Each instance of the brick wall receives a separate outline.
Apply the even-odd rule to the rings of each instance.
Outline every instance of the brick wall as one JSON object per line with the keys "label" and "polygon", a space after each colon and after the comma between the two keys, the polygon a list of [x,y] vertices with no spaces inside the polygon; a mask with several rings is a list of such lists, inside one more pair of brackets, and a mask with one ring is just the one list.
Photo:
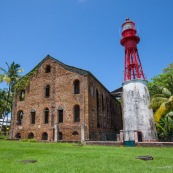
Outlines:
{"label": "brick wall", "polygon": [[[11,128],[11,134],[12,138],[16,138],[21,136],[21,138],[28,138],[29,133],[33,133],[35,140],[41,140],[46,138],[42,137],[43,133],[47,133],[47,141],[54,141],[55,125],[59,126],[58,127],[59,140],[69,141],[71,140],[75,141],[80,141],[81,137],[85,140],[90,140],[92,137],[96,140],[104,140],[100,132],[114,132],[120,128],[121,128],[121,116],[120,107],[119,103],[115,100],[105,88],[92,74],[88,73],[87,75],[81,74],[68,67],[62,65],[51,58],[47,57],[39,66],[37,73],[30,79],[30,84],[25,90],[25,97],[23,101],[20,101],[20,91],[16,91],[16,95],[13,100],[13,116]],[[75,104],[79,106],[80,114],[80,122],[74,122],[74,108]],[[74,94],[74,83],[75,79],[79,81],[79,94]],[[58,114],[59,110],[63,110],[63,122],[58,122]],[[21,110],[23,113],[23,117],[20,125],[18,122],[18,115]],[[45,109],[48,109],[49,115],[47,124],[45,124]],[[35,112],[35,124],[31,124],[31,112]],[[45,97],[46,86],[49,86],[49,97]],[[49,65],[51,68],[50,72],[46,73],[45,70]],[[92,96],[91,89],[91,83],[93,86],[93,94]],[[100,125],[98,128],[98,117],[100,119]],[[101,101],[104,100],[104,103]]]}

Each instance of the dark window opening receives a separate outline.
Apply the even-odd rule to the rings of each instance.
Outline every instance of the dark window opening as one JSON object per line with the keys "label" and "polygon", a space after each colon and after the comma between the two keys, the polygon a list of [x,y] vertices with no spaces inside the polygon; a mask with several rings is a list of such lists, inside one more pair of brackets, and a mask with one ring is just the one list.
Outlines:
{"label": "dark window opening", "polygon": [[80,134],[76,131],[75,131],[71,134],[74,135],[78,135]]}
{"label": "dark window opening", "polygon": [[102,94],[102,111],[104,111],[104,98]]}
{"label": "dark window opening", "polygon": [[62,132],[59,132],[58,140],[62,140],[63,139],[63,135]]}
{"label": "dark window opening", "polygon": [[74,108],[74,122],[80,122],[80,109],[79,105],[75,105]]}
{"label": "dark window opening", "polygon": [[18,132],[15,136],[15,138],[20,139],[21,139],[21,134],[19,133]]}
{"label": "dark window opening", "polygon": [[28,139],[33,139],[34,138],[34,134],[32,132],[28,134]]}
{"label": "dark window opening", "polygon": [[50,95],[50,85],[47,85],[45,88],[45,97],[49,97]]}
{"label": "dark window opening", "polygon": [[31,124],[35,124],[35,111],[33,110],[31,110]]}
{"label": "dark window opening", "polygon": [[63,110],[58,110],[59,119],[59,123],[63,123]]}
{"label": "dark window opening", "polygon": [[74,94],[79,94],[80,92],[80,84],[79,80],[75,80],[74,83]]}
{"label": "dark window opening", "polygon": [[93,96],[94,96],[94,90],[92,82],[90,85],[90,95]]}
{"label": "dark window opening", "polygon": [[108,122],[109,110],[110,106],[109,105],[109,100],[107,96],[106,99],[106,108],[105,106],[106,112],[106,125],[105,123],[106,127],[107,129],[108,127]]}
{"label": "dark window opening", "polygon": [[100,128],[101,127],[100,118],[99,105],[100,107],[99,102],[99,94],[97,89],[96,91],[96,97],[97,111],[97,128]]}
{"label": "dark window opening", "polygon": [[50,109],[46,108],[44,110],[44,123],[47,124],[49,123],[49,110]]}
{"label": "dark window opening", "polygon": [[19,100],[22,101],[25,99],[25,90],[22,90],[20,91]]}
{"label": "dark window opening", "polygon": [[45,71],[45,73],[50,73],[51,71],[51,66],[49,65],[47,65]]}
{"label": "dark window opening", "polygon": [[48,140],[48,135],[45,131],[42,135],[42,140]]}
{"label": "dark window opening", "polygon": [[17,118],[17,125],[21,125],[22,123],[23,115],[23,111],[18,111]]}
{"label": "dark window opening", "polygon": [[138,136],[138,142],[142,142],[142,133],[141,132],[137,132]]}

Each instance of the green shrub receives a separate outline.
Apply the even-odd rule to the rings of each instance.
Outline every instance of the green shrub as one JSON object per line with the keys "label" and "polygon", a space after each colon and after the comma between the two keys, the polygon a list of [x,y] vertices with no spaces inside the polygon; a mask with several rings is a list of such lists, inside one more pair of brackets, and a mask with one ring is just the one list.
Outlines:
{"label": "green shrub", "polygon": [[22,139],[19,141],[24,142],[28,142],[28,139]]}
{"label": "green shrub", "polygon": [[32,138],[33,139],[29,139],[29,142],[37,142],[36,139]]}

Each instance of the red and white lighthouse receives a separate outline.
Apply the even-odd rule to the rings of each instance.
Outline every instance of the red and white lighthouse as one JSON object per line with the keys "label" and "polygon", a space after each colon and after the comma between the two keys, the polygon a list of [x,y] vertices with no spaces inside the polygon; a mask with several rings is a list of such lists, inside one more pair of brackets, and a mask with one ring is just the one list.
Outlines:
{"label": "red and white lighthouse", "polygon": [[123,106],[123,125],[124,137],[124,141],[156,141],[157,139],[156,131],[154,122],[153,113],[151,109],[149,109],[150,97],[148,87],[148,83],[144,75],[141,62],[139,56],[137,46],[140,40],[139,36],[136,35],[135,23],[126,18],[126,22],[122,24],[122,38],[120,42],[123,47],[124,45],[125,51],[125,58],[124,73],[123,92],[122,96]]}
{"label": "red and white lighthouse", "polygon": [[142,67],[139,56],[137,48],[137,44],[138,44],[140,40],[139,36],[136,35],[135,23],[131,21],[127,18],[125,23],[123,23],[122,28],[122,34],[121,45],[125,47],[125,58],[124,81],[134,79],[145,79],[144,73]]}

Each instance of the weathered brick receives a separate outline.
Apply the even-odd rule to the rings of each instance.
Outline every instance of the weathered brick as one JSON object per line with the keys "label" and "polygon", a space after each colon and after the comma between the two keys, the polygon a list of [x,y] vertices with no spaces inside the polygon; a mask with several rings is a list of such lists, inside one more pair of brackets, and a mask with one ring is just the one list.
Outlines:
{"label": "weathered brick", "polygon": [[[122,129],[121,111],[121,107],[119,103],[110,93],[90,72],[66,65],[53,58],[48,55],[48,56],[41,61],[38,66],[38,70],[36,74],[34,74],[30,80],[30,85],[25,90],[25,97],[23,101],[20,101],[20,91],[16,90],[14,99],[13,100],[13,115],[10,133],[12,138],[16,138],[20,136],[23,138],[28,138],[29,133],[33,133],[36,140],[42,140],[42,135],[45,131],[48,136],[47,141],[55,141],[55,125],[58,126],[58,131],[63,135],[59,135],[59,140],[68,141],[93,140],[107,140],[110,136],[110,134],[115,134],[118,130]],[[74,106],[79,104],[80,110],[80,122],[74,122]],[[44,124],[44,109],[49,108],[49,124]],[[79,86],[80,94],[74,94],[74,81],[79,79]],[[58,122],[58,110],[63,108],[63,122]],[[23,111],[23,117],[21,126],[17,122],[19,111]],[[48,84],[50,87],[50,96],[45,98],[45,88]],[[31,111],[35,110],[35,124],[31,124]],[[50,68],[50,72],[46,74],[45,70],[49,64]]]}

